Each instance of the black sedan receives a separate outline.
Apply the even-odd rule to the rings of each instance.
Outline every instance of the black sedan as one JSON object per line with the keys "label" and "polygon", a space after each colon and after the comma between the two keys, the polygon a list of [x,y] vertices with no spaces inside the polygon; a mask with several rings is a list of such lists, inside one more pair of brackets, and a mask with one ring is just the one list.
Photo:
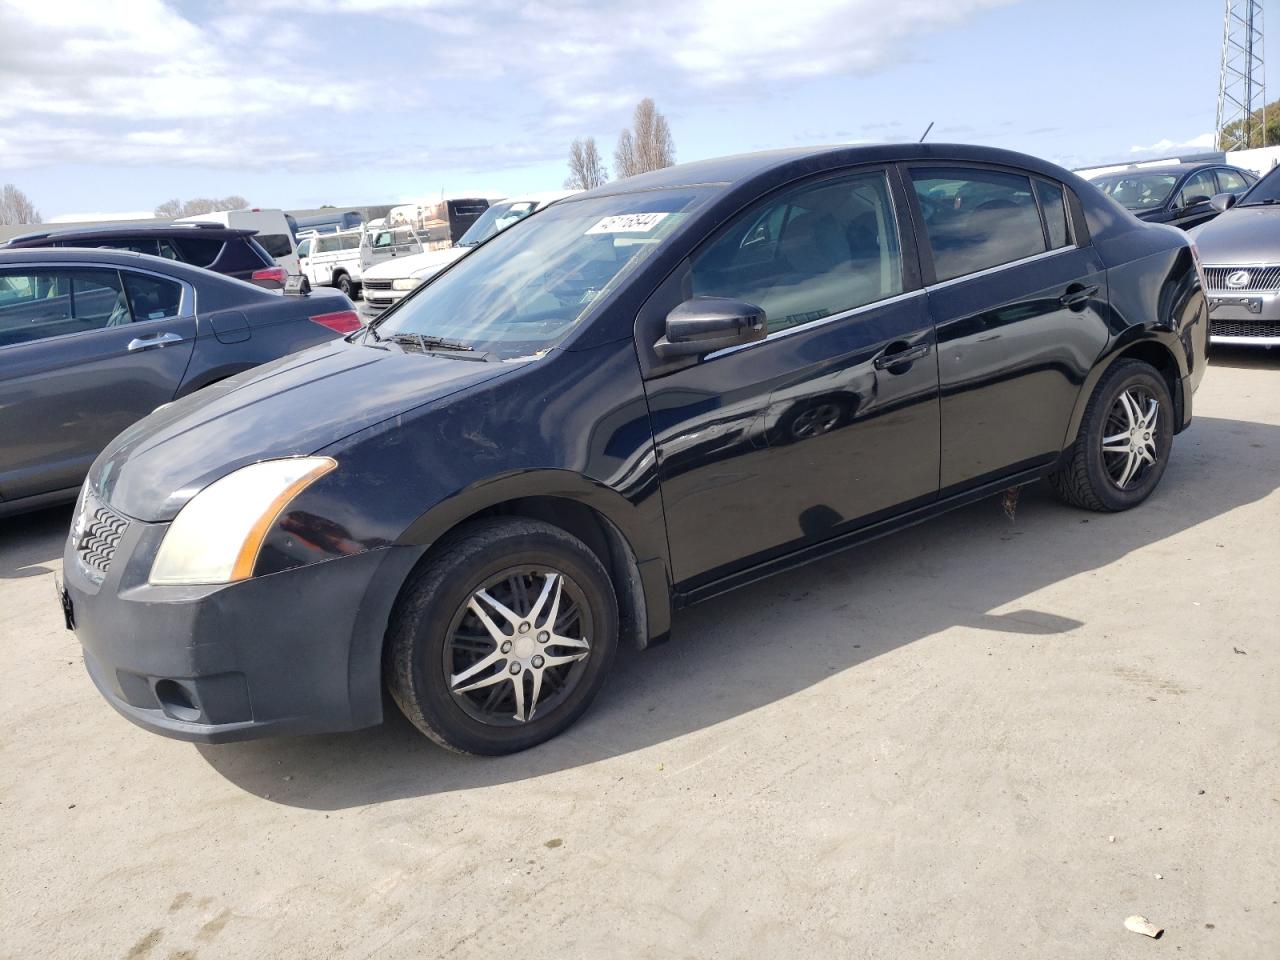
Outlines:
{"label": "black sedan", "polygon": [[1205,368],[1206,309],[1192,248],[1182,231],[1137,222],[1072,173],[1030,157],[991,149],[933,144],[782,151],[696,163],[626,179],[550,206],[479,246],[363,331],[166,407],[117,439],[96,462],[82,492],[65,555],[65,608],[98,689],[125,716],[151,731],[205,743],[271,734],[352,729],[381,721],[384,685],[418,729],[454,750],[495,755],[536,745],[573,724],[601,688],[620,642],[642,647],[668,637],[674,609],[1017,485],[1045,478],[1064,501],[1090,510],[1121,511],[1143,502],[1159,484]]}
{"label": "black sedan", "polygon": [[1260,179],[1250,171],[1217,163],[1182,163],[1138,167],[1093,178],[1091,182],[1102,192],[1145,221],[1156,223],[1165,223],[1188,229],[1213,219],[1221,212],[1210,203],[1217,194],[1241,195]]}
{"label": "black sedan", "polygon": [[0,516],[74,499],[91,463],[113,437],[161,405],[285,354],[337,338],[360,327],[350,301],[336,292],[292,297],[157,256],[68,248],[0,250]]}

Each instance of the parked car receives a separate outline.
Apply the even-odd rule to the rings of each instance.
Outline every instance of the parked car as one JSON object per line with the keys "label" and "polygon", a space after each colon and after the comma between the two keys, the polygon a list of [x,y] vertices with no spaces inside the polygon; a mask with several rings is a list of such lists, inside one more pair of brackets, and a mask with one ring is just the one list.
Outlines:
{"label": "parked car", "polygon": [[151,255],[189,264],[276,290],[283,288],[287,274],[257,240],[253,229],[232,229],[213,223],[110,226],[44,231],[20,235],[3,244],[5,248],[61,247],[116,249]]}
{"label": "parked car", "polygon": [[1280,175],[1273,169],[1251,189],[1241,196],[1225,193],[1212,198],[1213,205],[1223,213],[1218,218],[1194,230],[1191,235],[1200,253],[1209,305],[1210,342],[1228,345],[1280,347]]}
{"label": "parked car", "polygon": [[[989,148],[914,144],[779,151],[694,163],[632,177],[558,203],[493,238],[362,331],[164,408],[115,441],[92,466],[66,547],[64,608],[98,689],[126,717],[155,732],[202,742],[367,726],[382,719],[383,684],[418,729],[454,750],[495,755],[533,746],[573,724],[600,690],[620,642],[644,646],[667,637],[675,609],[1003,490],[1046,477],[1063,501],[1096,511],[1124,510],[1143,502],[1159,484],[1205,368],[1205,308],[1192,246],[1183,232],[1130,218],[1079,177],[1041,160]],[[799,426],[793,412],[835,407]],[[976,206],[934,198],[983,193]]]}
{"label": "parked car", "polygon": [[257,232],[256,239],[278,264],[291,276],[299,273],[296,251],[296,221],[279,209],[252,208],[252,209],[208,213],[177,219],[174,223],[213,223],[236,229],[253,230]]}
{"label": "parked car", "polygon": [[376,266],[394,258],[416,255],[427,249],[425,242],[410,225],[389,226],[365,230],[362,237],[360,251],[360,264],[363,276]]}
{"label": "parked car", "polygon": [[154,256],[119,251],[63,248],[0,250],[0,516],[73,499],[93,459],[116,436],[156,408],[267,361],[334,338],[360,326],[349,300],[330,290],[308,296],[283,295],[195,267]]}
{"label": "parked car", "polygon": [[342,211],[335,210],[328,212],[294,219],[294,230],[295,238],[308,231],[320,234],[325,234],[362,228],[364,221],[363,215],[354,210]]}
{"label": "parked car", "polygon": [[406,294],[488,239],[539,209],[573,194],[578,191],[554,191],[503,199],[490,206],[452,246],[417,254],[409,254],[386,260],[370,269],[364,277],[364,301],[361,307],[362,317],[373,318],[403,298]]}
{"label": "parked car", "polygon": [[1242,193],[1259,180],[1251,171],[1218,163],[1182,163],[1157,166],[1145,166],[1103,175],[1090,180],[1097,188],[1140,218],[1152,223],[1165,223],[1188,229],[1212,219],[1220,213],[1210,203],[1212,196],[1221,193]]}
{"label": "parked car", "polygon": [[334,286],[349,298],[355,296],[362,280],[361,253],[362,229],[354,229],[334,233],[301,235],[298,248],[299,268],[313,286]]}

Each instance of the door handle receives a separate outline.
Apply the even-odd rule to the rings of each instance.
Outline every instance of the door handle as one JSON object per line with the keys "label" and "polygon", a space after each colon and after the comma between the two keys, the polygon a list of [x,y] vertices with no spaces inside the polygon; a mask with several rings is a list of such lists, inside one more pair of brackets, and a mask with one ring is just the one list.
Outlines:
{"label": "door handle", "polygon": [[1099,290],[1098,284],[1084,287],[1073,283],[1059,300],[1060,305],[1068,308],[1083,307]]}
{"label": "door handle", "polygon": [[183,339],[181,335],[171,332],[167,332],[147,337],[131,339],[127,345],[127,350],[134,352],[154,348],[160,348],[168,344],[181,342]]}
{"label": "door handle", "polygon": [[873,365],[878,371],[912,363],[928,355],[930,351],[930,344],[924,343],[909,347],[890,353],[886,352],[875,358]]}

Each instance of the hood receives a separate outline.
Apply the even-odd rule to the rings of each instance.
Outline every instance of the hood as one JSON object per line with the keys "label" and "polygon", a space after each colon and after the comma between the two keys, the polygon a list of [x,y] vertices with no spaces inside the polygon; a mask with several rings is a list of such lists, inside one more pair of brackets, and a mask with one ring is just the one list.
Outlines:
{"label": "hood", "polygon": [[88,480],[97,495],[122,514],[146,521],[168,521],[199,490],[238,467],[265,459],[310,454],[367,427],[515,369],[517,365],[468,361],[364,346],[340,340],[306,350],[199,391],[158,410],[120,434],[95,461]]}
{"label": "hood", "polygon": [[471,247],[450,247],[442,249],[404,256],[398,256],[378,264],[363,271],[363,277],[371,279],[399,279],[414,276],[423,271],[436,272],[448,264],[470,251]]}
{"label": "hood", "polygon": [[1280,206],[1234,207],[1196,230],[1194,238],[1202,263],[1206,265],[1231,265],[1280,264]]}

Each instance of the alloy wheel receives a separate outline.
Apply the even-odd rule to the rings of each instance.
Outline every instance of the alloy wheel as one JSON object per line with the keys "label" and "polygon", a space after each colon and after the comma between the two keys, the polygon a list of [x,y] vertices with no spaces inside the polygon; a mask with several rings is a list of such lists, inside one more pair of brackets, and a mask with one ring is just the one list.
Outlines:
{"label": "alloy wheel", "polygon": [[443,651],[443,667],[451,697],[471,718],[490,725],[520,725],[549,712],[566,699],[580,681],[591,650],[591,614],[582,588],[563,572],[544,568],[522,568],[503,571],[475,590],[454,617]]}
{"label": "alloy wheel", "polygon": [[1121,490],[1129,490],[1139,486],[1157,463],[1158,420],[1160,412],[1160,404],[1154,393],[1142,385],[1134,385],[1123,390],[1116,398],[1109,412],[1103,433],[1102,446],[1103,464],[1112,483]]}

